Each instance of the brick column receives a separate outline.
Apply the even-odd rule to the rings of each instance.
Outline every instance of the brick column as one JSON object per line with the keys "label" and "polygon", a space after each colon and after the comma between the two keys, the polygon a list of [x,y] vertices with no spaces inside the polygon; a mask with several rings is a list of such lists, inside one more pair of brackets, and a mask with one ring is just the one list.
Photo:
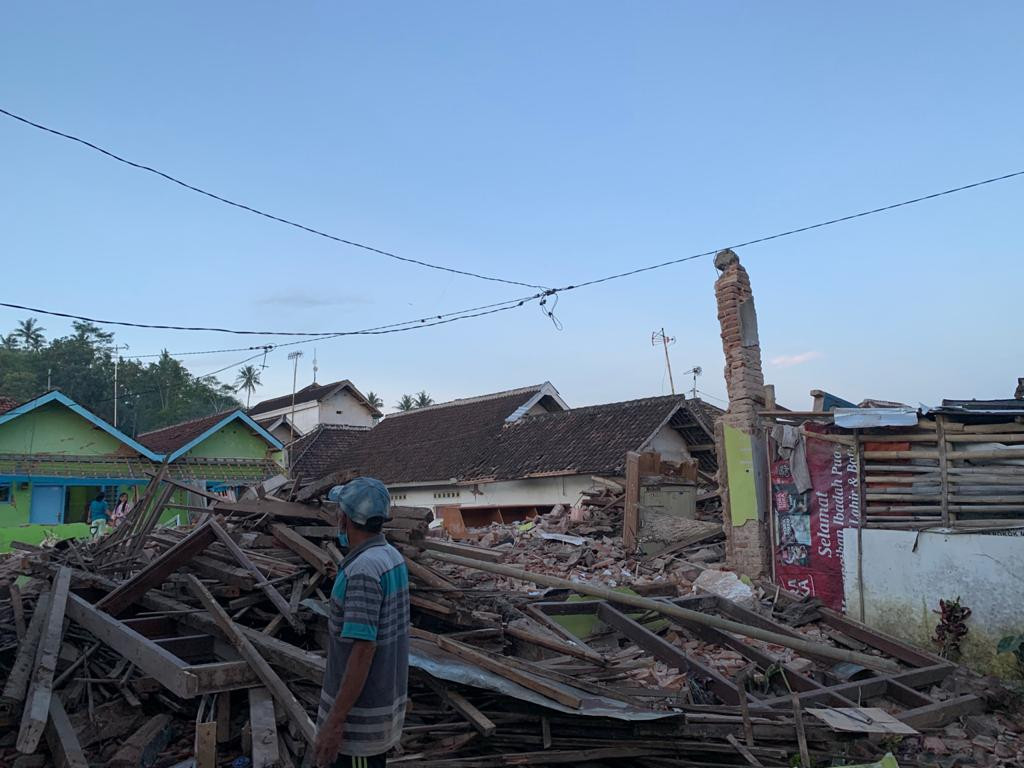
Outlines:
{"label": "brick column", "polygon": [[[721,273],[715,284],[715,289],[725,361],[724,373],[730,406],[716,429],[716,445],[719,458],[719,480],[723,503],[723,521],[726,533],[727,559],[733,568],[752,577],[769,575],[771,558],[766,509],[767,490],[764,486],[764,440],[756,412],[763,407],[764,383],[753,296],[748,274],[733,251],[725,249],[715,256],[715,266]],[[738,452],[750,457],[749,461],[735,461],[731,468],[727,459],[726,433],[732,430],[733,459]],[[750,510],[753,493],[753,519],[743,519],[743,510]],[[730,488],[744,497],[730,499]]]}

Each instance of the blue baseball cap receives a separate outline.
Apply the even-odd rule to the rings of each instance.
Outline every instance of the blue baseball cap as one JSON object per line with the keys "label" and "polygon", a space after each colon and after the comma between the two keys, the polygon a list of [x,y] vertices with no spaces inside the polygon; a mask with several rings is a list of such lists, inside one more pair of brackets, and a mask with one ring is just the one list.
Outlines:
{"label": "blue baseball cap", "polygon": [[358,524],[364,524],[375,518],[389,519],[389,513],[391,504],[390,495],[385,485],[375,478],[361,477],[343,485],[333,486],[328,495],[328,500],[339,504],[343,513]]}

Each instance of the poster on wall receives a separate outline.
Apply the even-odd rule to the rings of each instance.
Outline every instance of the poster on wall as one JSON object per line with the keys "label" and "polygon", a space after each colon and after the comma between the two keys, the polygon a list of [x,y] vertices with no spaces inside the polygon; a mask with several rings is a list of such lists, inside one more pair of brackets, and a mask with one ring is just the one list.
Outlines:
{"label": "poster on wall", "polygon": [[[772,503],[774,523],[776,578],[781,586],[798,594],[818,597],[827,606],[840,612],[843,608],[844,596],[842,558],[844,529],[857,529],[861,523],[861,502],[859,488],[859,461],[856,447],[810,438],[803,440],[803,450],[779,450],[779,443],[774,441],[775,456],[771,464]],[[808,432],[826,433],[829,427],[807,423],[804,428]],[[798,466],[805,461],[806,467]]]}

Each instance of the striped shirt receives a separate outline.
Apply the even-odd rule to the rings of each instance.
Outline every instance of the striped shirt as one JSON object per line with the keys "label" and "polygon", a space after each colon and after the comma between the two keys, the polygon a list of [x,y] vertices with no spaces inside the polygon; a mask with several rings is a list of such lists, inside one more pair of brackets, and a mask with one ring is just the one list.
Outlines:
{"label": "striped shirt", "polygon": [[409,643],[409,602],[408,575],[403,556],[380,535],[369,540],[348,554],[341,566],[330,597],[328,655],[318,715],[318,725],[324,722],[337,696],[354,640],[373,641],[376,647],[369,674],[362,692],[345,721],[341,754],[349,756],[372,756],[385,753],[399,742],[406,710]]}

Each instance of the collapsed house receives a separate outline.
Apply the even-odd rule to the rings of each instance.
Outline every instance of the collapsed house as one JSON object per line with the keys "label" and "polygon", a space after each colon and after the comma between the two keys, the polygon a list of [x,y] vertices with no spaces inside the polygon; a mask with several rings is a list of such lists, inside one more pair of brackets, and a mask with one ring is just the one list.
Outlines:
{"label": "collapsed house", "polygon": [[[747,273],[731,251],[720,253],[716,263],[722,273],[716,284],[731,406],[722,418],[717,439],[723,459],[723,502],[730,564],[746,574],[770,579],[795,593],[817,597],[832,608],[921,647],[939,649],[986,671],[1013,678],[1020,670],[1013,654],[999,652],[1000,641],[1024,634],[1024,448],[1024,400],[944,400],[940,407],[914,408],[880,400],[856,404],[814,389],[812,411],[790,411],[775,404],[773,388],[764,384],[753,298]],[[942,605],[962,605],[970,615],[954,621]],[[962,635],[951,647],[945,638],[951,622]]]}
{"label": "collapsed house", "polygon": [[354,470],[386,482],[396,503],[433,508],[439,517],[458,519],[470,527],[490,521],[512,521],[550,511],[556,505],[576,506],[583,494],[594,487],[594,476],[615,480],[624,478],[627,452],[656,452],[666,462],[696,462],[696,472],[689,481],[689,498],[680,501],[693,517],[697,484],[711,484],[718,469],[714,443],[714,420],[722,411],[700,400],[672,395],[570,409],[550,383],[454,401],[387,416],[369,431],[324,425],[289,447],[291,476],[313,478],[334,470]]}
{"label": "collapsed house", "polygon": [[[430,509],[395,506],[383,533],[406,556],[411,589],[410,698],[403,738],[388,764],[435,768],[482,768],[498,765],[644,766],[674,768],[817,766],[872,761],[893,749],[903,766],[953,749],[983,766],[1016,765],[1024,756],[1024,743],[1013,720],[984,712],[1001,704],[999,689],[946,659],[881,634],[820,604],[769,586],[726,597],[699,576],[690,588],[693,565],[664,551],[651,559],[625,550],[617,533],[603,528],[598,507],[580,516],[554,509],[529,526],[503,525],[508,537],[485,548],[455,542],[429,527]],[[57,767],[214,768],[244,757],[256,768],[295,768],[311,762],[326,647],[326,595],[343,558],[335,543],[334,510],[322,497],[339,478],[336,473],[309,483],[273,477],[234,502],[167,476],[167,465],[151,480],[128,522],[105,539],[42,548],[22,543],[0,566],[0,661],[6,674],[0,698],[0,765],[39,765],[25,761],[48,752]],[[203,500],[191,526],[177,529],[157,526],[174,488]],[[610,589],[609,566],[631,586],[626,591]]]}

